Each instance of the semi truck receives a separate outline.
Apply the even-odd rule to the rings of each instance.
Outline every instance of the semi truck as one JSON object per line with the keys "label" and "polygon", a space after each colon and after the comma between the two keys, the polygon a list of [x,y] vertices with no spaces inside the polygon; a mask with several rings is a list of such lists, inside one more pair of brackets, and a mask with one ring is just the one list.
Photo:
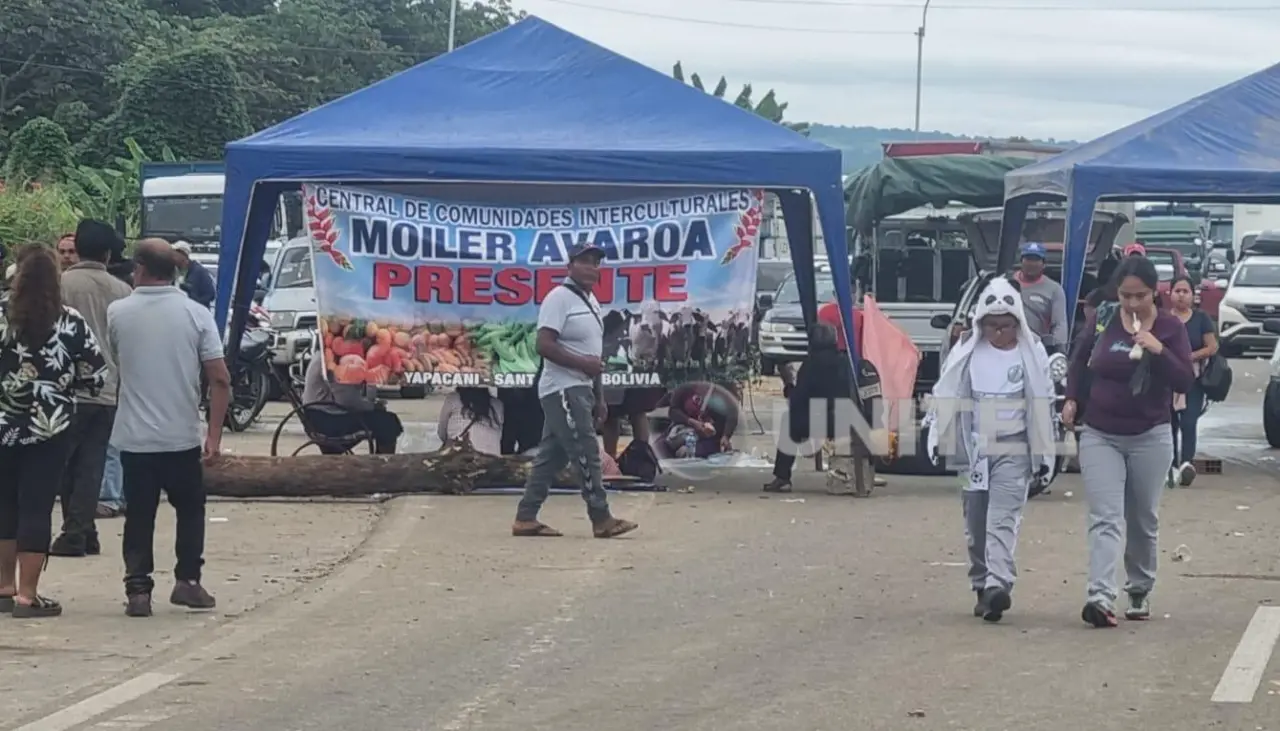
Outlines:
{"label": "semi truck", "polygon": [[[216,276],[222,232],[221,228],[225,182],[224,163],[213,161],[188,162],[147,162],[142,164],[140,172],[141,194],[141,236],[162,238],[172,242],[182,240],[190,244],[193,258],[211,271]],[[274,261],[275,255],[292,232],[301,230],[301,204],[285,194],[278,205],[265,259],[269,267]]]}

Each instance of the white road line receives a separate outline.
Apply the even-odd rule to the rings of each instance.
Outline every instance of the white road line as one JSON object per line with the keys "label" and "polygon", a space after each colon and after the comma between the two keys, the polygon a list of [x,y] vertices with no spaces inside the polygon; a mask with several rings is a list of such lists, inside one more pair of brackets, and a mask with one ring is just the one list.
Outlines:
{"label": "white road line", "polygon": [[124,704],[137,699],[177,679],[181,675],[169,673],[154,673],[145,673],[45,717],[22,726],[13,731],[66,731]]}
{"label": "white road line", "polygon": [[[376,571],[390,553],[394,553],[410,538],[430,509],[426,500],[411,498],[394,501],[381,529],[377,528],[356,553],[355,558],[328,579],[274,603],[269,602],[263,607],[227,626],[224,633],[206,645],[151,672],[144,673],[47,716],[28,723],[11,731],[67,731],[134,700],[138,699],[195,671],[214,658],[232,654],[243,647],[256,643],[268,634],[298,620],[353,588]],[[308,602],[298,602],[303,598],[309,598]]]}
{"label": "white road line", "polygon": [[1275,646],[1280,637],[1280,607],[1259,607],[1247,627],[1211,699],[1214,703],[1251,703],[1266,671]]}

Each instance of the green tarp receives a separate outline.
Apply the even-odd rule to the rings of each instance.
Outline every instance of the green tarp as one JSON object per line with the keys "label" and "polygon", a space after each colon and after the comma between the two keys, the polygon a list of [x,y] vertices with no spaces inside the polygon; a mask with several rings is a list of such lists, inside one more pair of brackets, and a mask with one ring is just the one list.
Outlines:
{"label": "green tarp", "polygon": [[860,234],[870,234],[879,220],[926,205],[941,208],[952,202],[979,208],[1000,207],[1004,201],[1004,175],[1010,171],[1035,161],[1030,159],[979,155],[940,155],[885,159],[856,173],[845,188],[846,224]]}

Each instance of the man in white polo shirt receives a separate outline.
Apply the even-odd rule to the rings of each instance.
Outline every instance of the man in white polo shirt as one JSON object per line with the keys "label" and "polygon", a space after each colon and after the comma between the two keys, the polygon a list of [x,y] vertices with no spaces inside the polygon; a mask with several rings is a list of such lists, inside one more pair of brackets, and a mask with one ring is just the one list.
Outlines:
{"label": "man in white polo shirt", "polygon": [[[230,379],[224,359],[222,343],[210,310],[193,301],[173,283],[177,266],[172,248],[162,239],[147,239],[140,242],[134,256],[134,291],[127,297],[111,304],[107,312],[109,341],[117,362],[120,382],[118,404],[111,443],[120,450],[127,510],[123,538],[128,616],[151,616],[154,562],[153,545],[156,514],[162,493],[166,494],[177,514],[175,585],[169,602],[194,609],[212,609],[216,601],[200,584],[203,563],[206,497],[203,484],[202,460],[219,454],[221,433],[230,396]],[[200,408],[202,374],[210,389],[208,436],[202,436]]]}
{"label": "man in white polo shirt", "polygon": [[601,379],[603,371],[603,326],[599,303],[591,290],[599,280],[603,251],[595,244],[582,243],[569,248],[568,278],[548,294],[538,311],[537,352],[544,359],[537,386],[544,417],[543,437],[529,475],[512,530],[514,536],[555,537],[563,534],[537,520],[557,473],[568,464],[574,464],[582,481],[582,493],[596,538],[612,538],[635,530],[637,524],[612,517],[603,485],[600,452],[595,430],[607,418]]}

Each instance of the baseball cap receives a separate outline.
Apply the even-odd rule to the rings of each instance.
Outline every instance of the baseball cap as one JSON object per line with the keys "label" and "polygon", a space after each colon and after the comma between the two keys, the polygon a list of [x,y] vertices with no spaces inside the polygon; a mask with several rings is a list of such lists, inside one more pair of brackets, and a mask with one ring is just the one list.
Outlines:
{"label": "baseball cap", "polygon": [[1041,259],[1045,259],[1045,249],[1043,245],[1037,242],[1026,242],[1020,248],[1020,256],[1023,258],[1032,257]]}
{"label": "baseball cap", "polygon": [[1146,254],[1145,246],[1137,241],[1124,247],[1123,254],[1125,257],[1134,256],[1145,256]]}
{"label": "baseball cap", "polygon": [[173,250],[181,252],[190,255],[192,250],[190,243],[180,240],[173,243],[172,246]]}
{"label": "baseball cap", "polygon": [[568,256],[571,261],[589,253],[595,252],[603,256],[604,252],[603,248],[591,241],[585,241],[572,244],[568,247]]}

